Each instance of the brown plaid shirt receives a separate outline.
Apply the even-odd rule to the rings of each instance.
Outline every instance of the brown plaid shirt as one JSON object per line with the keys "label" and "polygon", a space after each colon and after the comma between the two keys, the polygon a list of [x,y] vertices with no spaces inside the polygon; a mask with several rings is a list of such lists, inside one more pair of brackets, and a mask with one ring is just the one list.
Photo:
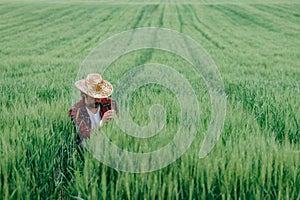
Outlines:
{"label": "brown plaid shirt", "polygon": [[[78,142],[80,142],[85,139],[89,138],[91,130],[91,121],[85,105],[84,104],[83,100],[78,101],[80,102],[75,103],[69,111],[68,114],[71,119],[76,131],[78,132]],[[118,113],[118,107],[113,98],[102,98],[100,104],[100,110],[99,112],[101,119],[102,117],[106,111],[111,110],[111,105],[113,101],[114,103],[116,112]]]}

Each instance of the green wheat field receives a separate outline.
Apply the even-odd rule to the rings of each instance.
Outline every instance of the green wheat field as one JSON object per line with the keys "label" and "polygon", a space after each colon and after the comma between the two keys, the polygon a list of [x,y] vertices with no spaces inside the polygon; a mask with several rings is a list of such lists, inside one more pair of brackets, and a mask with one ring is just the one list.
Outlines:
{"label": "green wheat field", "polygon": [[[283,1],[217,0],[208,1],[204,0],[116,1],[35,1],[0,1],[0,135],[0,199],[218,199],[300,199],[300,12],[300,0]],[[112,64],[102,76],[115,86],[122,75],[137,66],[149,63],[161,63],[172,67],[188,80],[193,88],[199,102],[200,118],[195,139],[188,150],[178,159],[166,167],[156,171],[145,173],[132,173],[119,171],[99,162],[88,152],[80,153],[73,139],[77,136],[66,113],[74,102],[72,96],[77,75],[82,63],[92,50],[108,38],[123,31],[143,27],[157,27],[170,29],[184,34],[192,38],[205,49],[218,68],[223,80],[227,98],[225,122],[221,137],[213,149],[207,157],[199,160],[198,153],[210,121],[211,111],[210,97],[204,81],[200,75],[194,72],[192,66],[182,58],[169,52],[155,49],[141,49],[122,56]],[[153,137],[146,139],[131,137],[120,130],[114,121],[103,128],[108,138],[120,148],[134,152],[151,152],[163,147],[172,141],[180,122],[180,106],[172,91],[158,84],[148,84],[135,90],[128,99],[131,116],[135,123],[145,127],[150,121],[149,110],[152,105],[159,104],[164,108],[166,119],[165,127]]]}

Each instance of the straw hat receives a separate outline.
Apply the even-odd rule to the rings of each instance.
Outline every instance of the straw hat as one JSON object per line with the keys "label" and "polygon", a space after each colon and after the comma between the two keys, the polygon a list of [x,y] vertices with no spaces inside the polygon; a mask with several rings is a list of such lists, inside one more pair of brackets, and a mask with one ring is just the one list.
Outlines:
{"label": "straw hat", "polygon": [[102,79],[101,75],[96,73],[88,74],[88,75],[86,79],[76,81],[75,85],[79,90],[88,95],[94,98],[103,98],[107,97],[111,95],[113,91],[113,87],[112,84],[107,81]]}

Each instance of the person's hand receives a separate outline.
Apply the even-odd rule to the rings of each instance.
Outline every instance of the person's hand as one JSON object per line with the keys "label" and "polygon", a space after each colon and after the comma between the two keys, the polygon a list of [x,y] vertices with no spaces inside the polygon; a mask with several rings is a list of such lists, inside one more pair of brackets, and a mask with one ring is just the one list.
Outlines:
{"label": "person's hand", "polygon": [[108,111],[104,113],[104,116],[103,114],[101,121],[100,119],[99,128],[101,128],[104,122],[105,123],[106,123],[110,121],[116,113],[116,111],[112,110],[108,110]]}
{"label": "person's hand", "polygon": [[109,111],[105,112],[102,118],[102,122],[105,123],[110,121],[111,119],[112,118],[113,118],[114,111],[112,110],[107,110]]}

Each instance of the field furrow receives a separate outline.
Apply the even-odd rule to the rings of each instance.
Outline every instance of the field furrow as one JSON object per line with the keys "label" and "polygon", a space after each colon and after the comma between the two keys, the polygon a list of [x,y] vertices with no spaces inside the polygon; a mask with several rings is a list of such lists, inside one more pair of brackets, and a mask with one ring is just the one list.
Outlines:
{"label": "field furrow", "polygon": [[[113,15],[119,16],[117,15],[118,9],[113,10],[109,10],[106,12],[102,12],[98,18],[93,18],[86,23],[79,25],[79,26],[75,24],[83,20],[91,19],[90,18],[92,12],[87,12],[83,10],[79,10],[73,9],[74,11],[63,18],[62,19],[59,15],[57,19],[44,24],[40,27],[38,26],[34,29],[27,32],[19,33],[16,38],[26,34],[26,37],[23,41],[22,48],[27,47],[28,53],[39,50],[41,54],[48,52],[54,49],[64,48],[64,45],[70,44],[70,40],[74,42],[78,39],[78,36],[83,37],[83,41],[88,45],[91,43],[94,43],[95,39],[101,37],[101,32],[105,33],[105,28],[111,28],[112,26],[105,25],[110,19]],[[39,38],[34,34],[39,31]],[[33,45],[32,44],[33,39],[37,43]],[[98,34],[97,37],[93,35],[90,34]],[[10,39],[17,42],[15,38]],[[51,37],[46,37],[46,34],[50,36]],[[19,42],[14,46],[18,46]],[[76,29],[76,32],[72,31]],[[29,44],[28,46],[25,44]],[[73,19],[75,20],[68,20]]]}
{"label": "field furrow", "polygon": [[[72,8],[67,8],[69,9],[59,7],[54,9],[52,8],[44,9],[40,10],[40,14],[34,12],[27,9],[31,9],[31,7],[27,7],[25,6],[21,8],[21,11],[23,12],[19,12],[15,11],[18,13],[22,13],[18,16],[6,16],[11,20],[7,20],[13,22],[7,22],[4,16],[3,19],[2,17],[4,23],[9,24],[9,25],[5,27],[1,28],[2,29],[0,33],[5,34],[9,32],[18,35],[19,32],[29,31],[39,26],[40,25],[46,24],[63,16],[72,12]],[[35,9],[39,10],[39,8],[39,7]]]}
{"label": "field furrow", "polygon": [[179,5],[177,5],[175,6],[178,20],[179,24],[179,32],[183,32],[183,27],[185,24],[185,23],[182,18],[182,14],[181,14],[179,9]]}
{"label": "field furrow", "polygon": [[163,6],[162,10],[161,8],[161,13],[159,19],[159,26],[157,27],[164,27],[164,20],[165,6]]}
{"label": "field furrow", "polygon": [[262,12],[262,15],[267,16],[276,22],[281,24],[278,25],[286,25],[290,28],[288,29],[294,29],[299,31],[299,25],[298,20],[299,22],[299,17],[295,16],[298,15],[294,12],[291,12],[290,8],[292,7],[285,9],[279,9],[273,5],[274,6],[261,5],[257,4],[259,5],[250,5],[253,7],[258,10]]}
{"label": "field furrow", "polygon": [[180,24],[179,20],[174,20],[174,17],[178,17],[179,16],[174,16],[174,13],[175,15],[177,11],[175,6],[173,5],[167,5],[169,4],[165,5],[164,23],[164,27],[169,28],[171,28],[177,31],[179,31]]}
{"label": "field furrow", "polygon": [[[201,8],[200,10],[192,6],[190,6],[190,12],[193,13],[193,16],[190,16],[190,18],[185,19],[192,22],[193,26],[202,36],[204,38],[209,42],[213,44],[216,48],[222,49],[226,48],[223,45],[216,41],[219,39],[219,38],[221,34],[220,27],[210,21],[206,21],[208,17],[204,19],[200,19],[200,15],[199,17],[197,12],[201,12]],[[215,12],[211,11],[209,15],[214,15],[213,13]],[[201,14],[202,16],[207,14]],[[227,41],[225,40],[224,40],[223,43]],[[203,31],[205,30],[206,32]]]}

